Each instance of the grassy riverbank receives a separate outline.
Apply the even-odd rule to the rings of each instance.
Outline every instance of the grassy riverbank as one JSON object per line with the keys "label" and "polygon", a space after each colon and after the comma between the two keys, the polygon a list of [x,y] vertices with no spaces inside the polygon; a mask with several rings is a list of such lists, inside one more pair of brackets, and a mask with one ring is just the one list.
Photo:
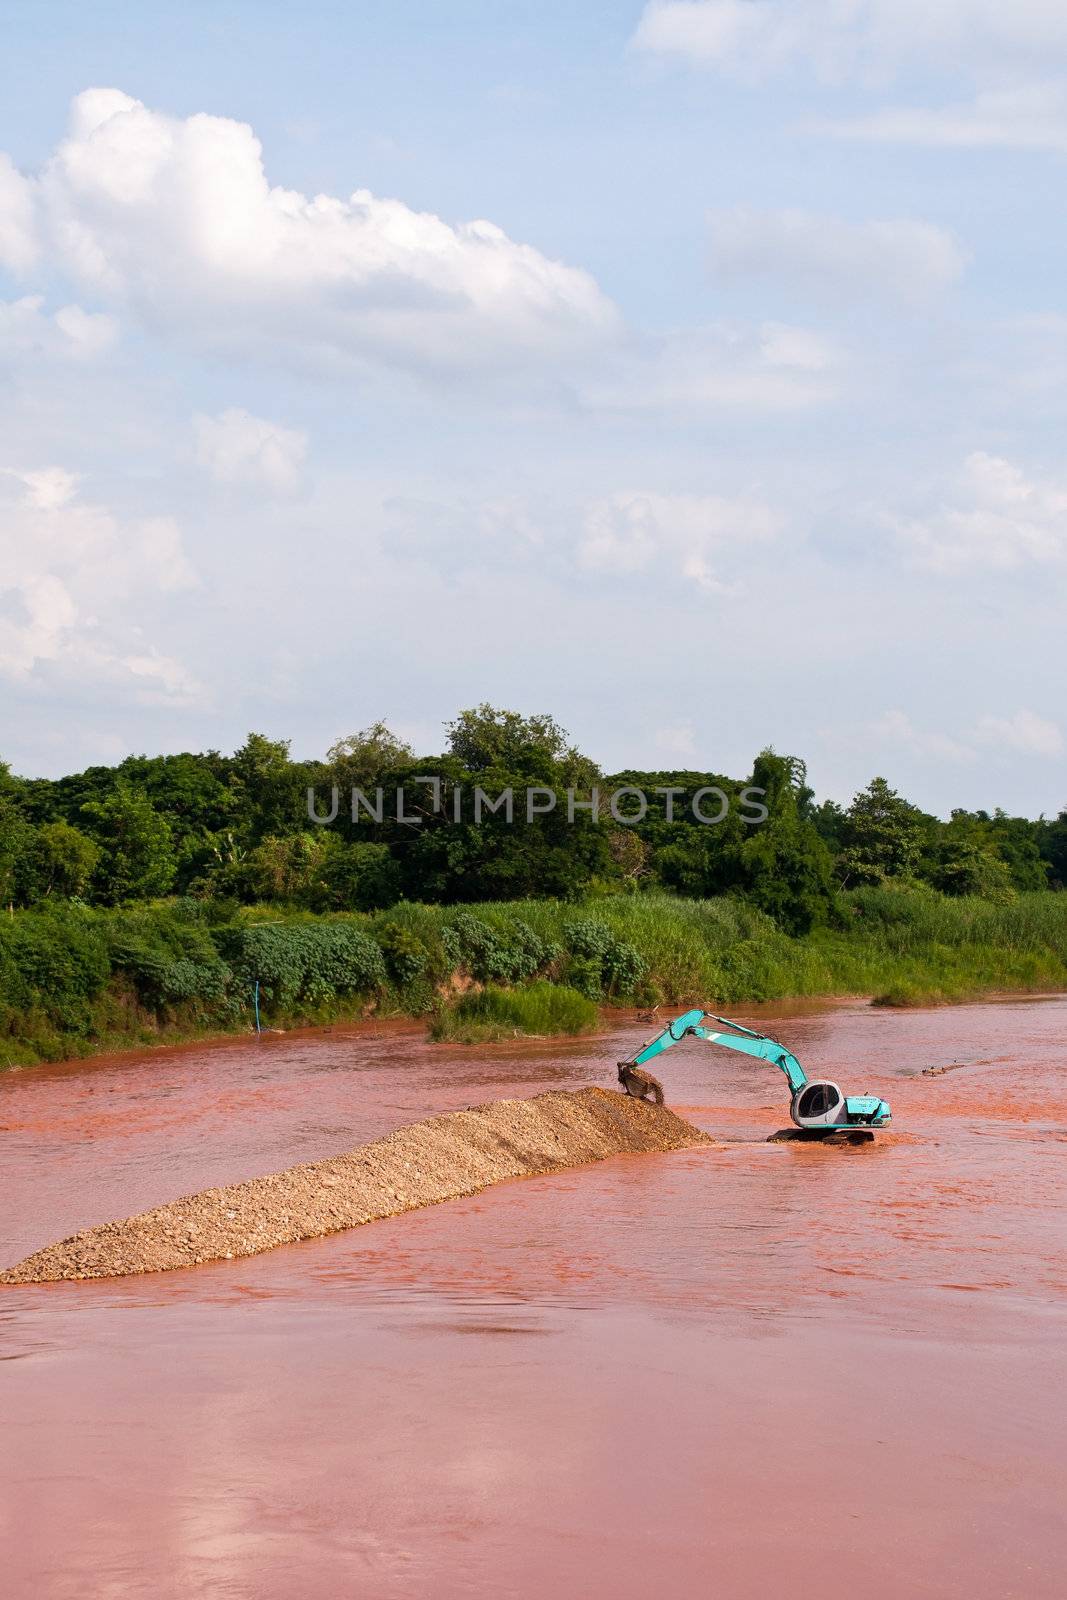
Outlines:
{"label": "grassy riverbank", "polygon": [[987,992],[1067,989],[1067,894],[1027,893],[1006,904],[919,890],[864,889],[840,896],[830,923],[803,937],[790,937],[754,907],[730,898],[687,900],[659,894],[605,896],[578,903],[530,900],[463,907],[402,904],[382,913],[325,916],[179,899],[131,910],[101,911],[68,902],[0,919],[0,1067],[251,1029],[256,981],[264,1026],[285,1027],[377,1014],[426,1016],[438,1037],[498,1037],[504,1032],[579,1031],[590,1024],[590,1002],[674,1005],[692,1001],[723,1009],[776,998],[869,994],[887,1005],[964,1000]]}

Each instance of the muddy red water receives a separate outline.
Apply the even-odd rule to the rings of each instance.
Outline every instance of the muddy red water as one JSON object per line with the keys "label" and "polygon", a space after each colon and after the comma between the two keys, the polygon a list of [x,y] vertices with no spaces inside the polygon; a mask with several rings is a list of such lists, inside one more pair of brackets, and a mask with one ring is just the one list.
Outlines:
{"label": "muddy red water", "polygon": [[[504,1185],[472,1198],[237,1262],[147,1278],[0,1290],[0,1521],[5,1595],[37,1600],[132,1597],[396,1597],[673,1596],[1058,1597],[1067,1589],[1067,1359],[1067,1000],[1056,999],[908,1013],[877,1012],[860,1005],[743,1013],[793,1046],[809,1071],[891,1099],[895,1131],[860,1149],[765,1144],[788,1117],[782,1076],[693,1042],[662,1059],[669,1102],[725,1144],[666,1156],[621,1157],[591,1168]],[[201,1188],[336,1152],[405,1122],[493,1097],[614,1079],[613,1063],[649,1030],[620,1020],[593,1041],[472,1048],[427,1045],[418,1028],[399,1026],[217,1046],[32,1070],[0,1078],[0,1259],[5,1265],[56,1236]],[[959,1061],[961,1070],[929,1078],[921,1069]]]}

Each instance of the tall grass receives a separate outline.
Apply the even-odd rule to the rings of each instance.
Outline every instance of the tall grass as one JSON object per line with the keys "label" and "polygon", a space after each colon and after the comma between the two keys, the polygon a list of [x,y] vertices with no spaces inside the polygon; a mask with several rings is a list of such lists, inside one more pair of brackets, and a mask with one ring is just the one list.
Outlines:
{"label": "tall grass", "polygon": [[437,1040],[449,1040],[467,1043],[506,1039],[519,1035],[548,1036],[573,1035],[592,1031],[598,1023],[597,1004],[571,988],[542,981],[526,987],[507,989],[490,986],[479,992],[463,995],[455,1006],[440,1013],[431,1024],[431,1037]]}
{"label": "tall grass", "polygon": [[473,994],[436,1024],[441,1037],[449,1027],[486,1030],[480,1037],[582,1030],[596,1001],[672,1005],[699,1003],[719,1012],[742,1003],[800,996],[873,995],[883,1004],[906,1005],[958,1000],[992,992],[1067,989],[1067,894],[1031,893],[1004,905],[921,890],[864,889],[841,896],[832,924],[799,939],[786,935],[764,913],[733,899],[686,900],[659,893],[598,897],[581,903],[529,900],[458,907],[401,904],[381,913],[320,915],[254,907],[238,911],[184,900],[113,913],[69,904],[0,918],[0,1067],[165,1039],[249,1028],[257,977],[264,1020],[273,1027],[332,1021],[366,1013],[433,1015],[471,983],[491,997]]}
{"label": "tall grass", "polygon": [[[729,897],[696,901],[655,894],[609,897],[580,904],[526,900],[465,908],[501,932],[517,917],[527,923],[544,942],[566,945],[568,927],[579,917],[600,920],[643,956],[648,971],[635,999],[673,1004],[703,999],[720,1003],[835,994],[875,995],[906,985],[958,998],[989,991],[1067,988],[1067,894],[1029,893],[1004,906],[971,897],[948,898],[932,892],[865,889],[842,895],[835,923],[800,939],[785,935],[766,914]],[[411,905],[380,915],[402,920],[427,944],[436,947],[456,908]]]}

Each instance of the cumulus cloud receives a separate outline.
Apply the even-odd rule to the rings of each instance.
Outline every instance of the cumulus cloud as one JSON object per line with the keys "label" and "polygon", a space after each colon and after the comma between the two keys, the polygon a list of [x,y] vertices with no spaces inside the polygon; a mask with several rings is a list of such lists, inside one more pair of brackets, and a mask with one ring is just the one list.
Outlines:
{"label": "cumulus cloud", "polygon": [[69,352],[77,356],[95,356],[112,345],[119,327],[114,318],[104,313],[89,313],[75,303],[60,308],[54,315],[52,319],[58,330],[67,339]]}
{"label": "cumulus cloud", "polygon": [[907,714],[898,708],[886,712],[870,724],[864,731],[867,741],[881,748],[887,745],[900,747],[920,754],[953,761],[969,761],[975,759],[975,753],[969,745],[959,739],[934,731],[918,729]]}
{"label": "cumulus cloud", "polygon": [[894,518],[892,524],[917,565],[938,573],[1009,571],[1029,566],[1059,564],[1067,555],[1067,485],[1027,477],[1018,466],[1005,459],[977,451],[968,457],[949,497],[926,517]]}
{"label": "cumulus cloud", "polygon": [[770,321],[762,324],[759,331],[759,353],[766,367],[773,370],[791,369],[801,372],[813,373],[824,372],[836,365],[838,361],[837,351],[823,336],[803,327]]}
{"label": "cumulus cloud", "polygon": [[[464,370],[556,359],[616,334],[619,314],[588,273],[552,260],[485,220],[456,224],[361,189],[346,197],[306,195],[268,183],[261,145],[248,124],[202,113],[182,119],[156,112],[116,89],[97,87],[74,100],[68,134],[30,187],[50,260],[99,301],[146,324],[215,349],[285,351],[294,361],[382,361],[423,372]],[[8,163],[1,171],[5,249],[28,261],[27,184]]]}
{"label": "cumulus cloud", "polygon": [[255,416],[241,408],[231,408],[215,416],[198,415],[194,419],[197,460],[219,482],[263,489],[281,495],[292,493],[299,487],[308,442],[304,433]]}
{"label": "cumulus cloud", "polygon": [[138,681],[138,699],[160,693],[167,699],[194,693],[194,679],[177,663],[144,647],[133,619],[147,601],[185,589],[196,582],[175,524],[165,517],[125,521],[106,508],[80,498],[77,477],[60,466],[30,471],[0,468],[0,678],[27,679],[42,667],[69,672],[82,684],[90,677],[118,686],[132,676]]}
{"label": "cumulus cloud", "polygon": [[920,755],[953,762],[973,763],[993,749],[1040,757],[1057,757],[1066,747],[1059,726],[1026,708],[1006,717],[984,715],[963,734],[951,735],[917,727],[909,715],[899,708],[886,712],[859,731],[863,741],[883,749],[888,746]]}
{"label": "cumulus cloud", "polygon": [[754,326],[724,322],[632,342],[578,386],[580,397],[591,409],[641,412],[649,410],[789,412],[820,405],[832,399],[836,391],[834,372],[840,363],[839,353],[829,341],[808,329],[772,321]]}
{"label": "cumulus cloud", "polygon": [[669,758],[696,761],[698,754],[697,741],[693,725],[689,721],[657,729],[653,734],[652,741],[655,748]]}
{"label": "cumulus cloud", "polygon": [[976,730],[975,737],[982,744],[1004,747],[1024,754],[1051,757],[1061,754],[1065,748],[1063,735],[1058,725],[1024,708],[1008,719],[986,715],[981,719]]}
{"label": "cumulus cloud", "polygon": [[680,578],[707,594],[735,593],[739,569],[754,547],[769,547],[784,530],[784,519],[758,496],[668,493],[627,489],[567,505],[508,496],[446,503],[396,496],[384,503],[384,548],[391,559],[415,563],[447,576],[504,572],[533,580],[549,579],[573,588],[575,570],[644,585],[657,573],[676,590]]}
{"label": "cumulus cloud", "polygon": [[702,64],[756,78],[799,65],[832,81],[858,75],[865,79],[884,78],[906,63],[999,71],[1034,66],[1047,71],[1050,62],[1067,63],[1067,14],[1060,0],[952,0],[826,0],[652,0],[644,9],[633,42],[638,49],[683,57]]}
{"label": "cumulus cloud", "polygon": [[0,301],[0,361],[28,355],[66,360],[90,360],[105,351],[114,341],[118,331],[115,319],[104,313],[91,313],[74,304],[64,306],[52,314],[46,312],[44,296],[28,295],[13,301]]}
{"label": "cumulus cloud", "polygon": [[1033,83],[982,91],[971,100],[942,107],[888,107],[859,118],[820,121],[809,124],[810,129],[842,139],[963,149],[997,148],[1023,150],[1067,151],[1067,86],[1057,83]]}
{"label": "cumulus cloud", "polygon": [[451,575],[474,568],[510,570],[526,567],[534,558],[543,561],[549,550],[540,515],[521,497],[508,495],[446,503],[397,494],[385,501],[385,546],[391,556],[428,563],[438,572]]}
{"label": "cumulus cloud", "polygon": [[659,567],[689,580],[706,593],[732,593],[735,587],[721,575],[722,560],[751,544],[771,541],[781,530],[782,520],[767,504],[749,498],[622,491],[598,500],[587,509],[577,553],[579,567],[627,579]]}
{"label": "cumulus cloud", "polygon": [[722,280],[780,277],[794,287],[837,300],[843,295],[853,298],[873,293],[890,296],[904,302],[920,301],[950,285],[962,274],[966,257],[949,231],[925,222],[903,219],[858,222],[798,209],[759,211],[742,207],[714,213],[710,217],[712,270]]}
{"label": "cumulus cloud", "polygon": [[8,156],[0,150],[0,267],[19,274],[28,270],[36,260],[37,246],[33,191],[31,185],[16,169]]}

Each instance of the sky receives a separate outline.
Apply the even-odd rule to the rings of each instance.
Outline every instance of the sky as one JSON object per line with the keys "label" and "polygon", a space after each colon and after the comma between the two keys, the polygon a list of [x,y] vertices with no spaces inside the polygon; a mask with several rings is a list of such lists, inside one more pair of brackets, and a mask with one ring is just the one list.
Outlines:
{"label": "sky", "polygon": [[844,803],[876,773],[932,812],[963,806],[1052,815],[1067,805],[1064,615],[1067,598],[1067,217],[1067,11],[1060,0],[615,0],[393,0],[113,3],[8,0],[0,26],[0,756],[25,776],[54,776],[135,753],[236,748],[250,729],[289,739],[303,758],[382,718],[426,755],[443,748],[445,721],[477,702],[554,715],[604,768],[691,768],[744,775],[763,746],[804,757],[814,789]]}

